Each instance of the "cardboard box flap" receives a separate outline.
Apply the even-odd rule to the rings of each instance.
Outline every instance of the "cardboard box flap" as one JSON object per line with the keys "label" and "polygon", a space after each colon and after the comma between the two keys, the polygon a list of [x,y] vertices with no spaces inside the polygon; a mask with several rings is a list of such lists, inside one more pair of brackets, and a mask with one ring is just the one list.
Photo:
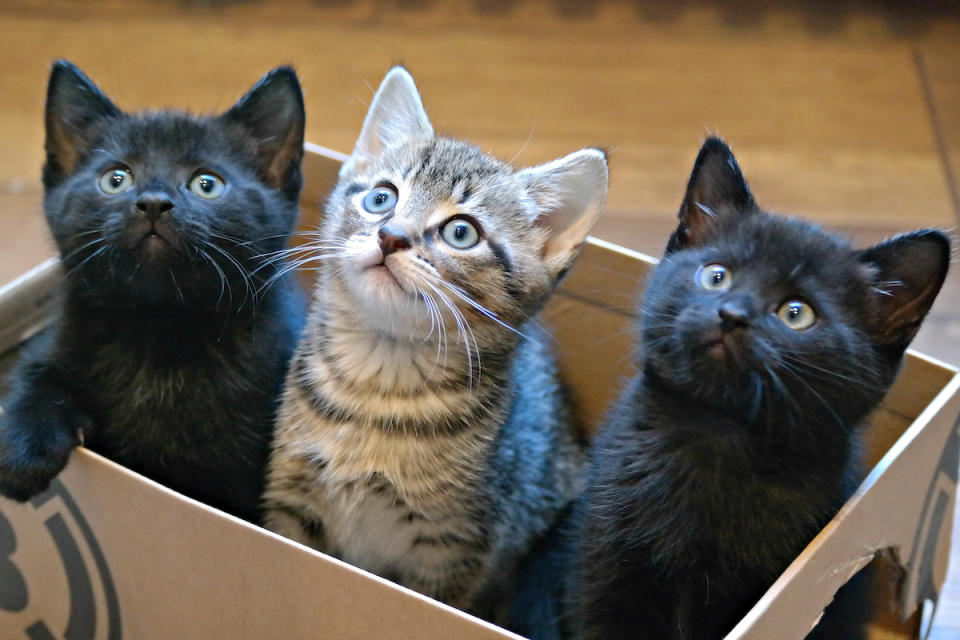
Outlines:
{"label": "cardboard box flap", "polygon": [[780,637],[785,619],[807,621],[806,628],[812,627],[837,590],[878,553],[890,553],[903,567],[906,577],[901,586],[901,616],[907,618],[925,599],[935,602],[944,579],[952,526],[960,446],[960,376],[955,373],[950,381],[880,461],[841,511],[795,560],[727,638],[741,640]]}
{"label": "cardboard box flap", "polygon": [[149,640],[176,638],[397,639],[423,637],[427,631],[435,637],[480,640],[519,638],[485,622],[186,498],[89,451],[78,448],[65,471],[49,490],[24,506],[5,502],[0,517],[0,541],[9,552],[4,589],[9,592],[10,571],[21,579],[22,593],[16,607],[0,601],[3,633],[36,638],[72,637],[105,640],[124,637]]}
{"label": "cardboard box flap", "polygon": [[57,258],[51,258],[18,278],[0,287],[0,355],[31,337],[48,323],[56,308],[62,272]]}

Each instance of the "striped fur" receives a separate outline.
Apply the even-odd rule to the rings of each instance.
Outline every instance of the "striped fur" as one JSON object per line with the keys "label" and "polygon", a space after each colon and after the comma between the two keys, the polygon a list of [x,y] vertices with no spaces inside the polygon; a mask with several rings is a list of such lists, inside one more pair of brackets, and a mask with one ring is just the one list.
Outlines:
{"label": "striped fur", "polygon": [[[516,563],[577,492],[583,460],[580,444],[549,348],[550,340],[532,320],[562,273],[570,267],[605,197],[607,178],[605,157],[589,149],[540,167],[517,171],[466,143],[434,135],[410,76],[399,68],[389,73],[373,102],[356,148],[329,200],[324,226],[306,258],[320,263],[309,325],[291,366],[278,422],[265,499],[267,525],[273,530],[448,603],[491,618],[506,603]],[[481,232],[477,245],[461,251],[445,241],[440,230],[448,220],[466,215]],[[364,211],[363,198],[372,189],[387,184],[397,191],[396,207],[379,217]],[[377,232],[388,224],[406,229],[410,246],[399,251],[383,250]]]}

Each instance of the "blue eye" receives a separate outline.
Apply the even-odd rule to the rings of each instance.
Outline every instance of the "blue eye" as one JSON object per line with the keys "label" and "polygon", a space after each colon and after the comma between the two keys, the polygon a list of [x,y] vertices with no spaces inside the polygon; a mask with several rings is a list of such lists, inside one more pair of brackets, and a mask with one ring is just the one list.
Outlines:
{"label": "blue eye", "polygon": [[112,195],[121,193],[131,187],[133,183],[133,175],[128,169],[116,167],[108,170],[101,175],[98,182],[100,189],[105,193]]}
{"label": "blue eye", "polygon": [[799,300],[792,300],[783,304],[779,309],[777,314],[781,321],[789,328],[796,331],[801,331],[810,327],[816,322],[817,318],[816,313],[809,304]]}
{"label": "blue eye", "polygon": [[362,200],[362,206],[368,212],[373,214],[382,215],[392,211],[396,205],[398,199],[398,195],[396,189],[392,185],[375,187],[365,194]]}
{"label": "blue eye", "polygon": [[467,220],[460,218],[455,218],[445,223],[441,230],[441,237],[451,246],[458,249],[468,249],[478,244],[480,239],[479,232],[477,228]]}
{"label": "blue eye", "polygon": [[224,191],[226,187],[225,182],[217,176],[207,172],[200,172],[193,177],[187,187],[195,194],[206,199],[213,199],[219,197]]}
{"label": "blue eye", "polygon": [[697,279],[698,283],[702,288],[710,290],[721,291],[728,290],[732,284],[732,273],[728,268],[721,264],[717,263],[711,263],[701,267],[697,273]]}

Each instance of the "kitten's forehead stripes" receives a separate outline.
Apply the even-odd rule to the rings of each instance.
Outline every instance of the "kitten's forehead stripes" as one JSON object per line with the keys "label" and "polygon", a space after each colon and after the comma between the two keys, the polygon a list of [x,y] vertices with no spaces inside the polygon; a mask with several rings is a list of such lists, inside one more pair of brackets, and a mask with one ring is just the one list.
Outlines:
{"label": "kitten's forehead stripes", "polygon": [[359,183],[353,183],[347,187],[344,192],[345,197],[349,198],[356,194],[368,189],[368,187]]}
{"label": "kitten's forehead stripes", "polygon": [[506,283],[507,293],[512,298],[517,298],[519,295],[514,278],[513,266],[504,246],[490,237],[486,237],[486,242],[495,257],[501,266]]}

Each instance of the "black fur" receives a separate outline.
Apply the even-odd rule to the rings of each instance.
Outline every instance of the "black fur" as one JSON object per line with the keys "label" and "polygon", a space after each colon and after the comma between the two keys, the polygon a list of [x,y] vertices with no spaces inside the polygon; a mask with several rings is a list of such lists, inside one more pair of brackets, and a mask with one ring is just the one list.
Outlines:
{"label": "black fur", "polygon": [[[730,631],[789,564],[840,508],[856,484],[857,427],[879,402],[897,374],[904,351],[943,283],[949,260],[949,240],[941,233],[929,230],[903,235],[865,251],[855,251],[846,241],[798,219],[770,215],[758,209],[728,147],[712,138],[701,149],[667,254],[653,274],[640,309],[640,374],[629,382],[597,438],[587,487],[575,513],[576,564],[570,573],[568,621],[578,639],[719,639]],[[841,593],[844,611],[829,610],[815,637],[852,639],[859,637],[868,612],[862,578],[856,593]],[[788,299],[811,304],[819,319],[810,329],[794,331],[778,318],[776,310]],[[698,284],[698,268],[720,262],[732,272],[731,288],[711,291]]]}
{"label": "black fur", "polygon": [[[179,112],[123,113],[70,62],[56,62],[49,81],[46,115],[45,213],[66,273],[64,304],[55,324],[24,358],[14,373],[0,422],[0,494],[23,501],[43,490],[66,463],[72,448],[80,443],[181,492],[246,519],[256,522],[274,411],[302,314],[293,284],[283,281],[265,289],[261,286],[279,267],[262,256],[283,248],[297,218],[304,125],[303,101],[295,72],[286,66],[273,70],[230,110],[217,117],[198,117]],[[200,170],[218,175],[227,186],[218,198],[204,199],[188,187]],[[124,192],[109,194],[99,185],[102,174],[119,166],[132,172],[133,182]]]}

